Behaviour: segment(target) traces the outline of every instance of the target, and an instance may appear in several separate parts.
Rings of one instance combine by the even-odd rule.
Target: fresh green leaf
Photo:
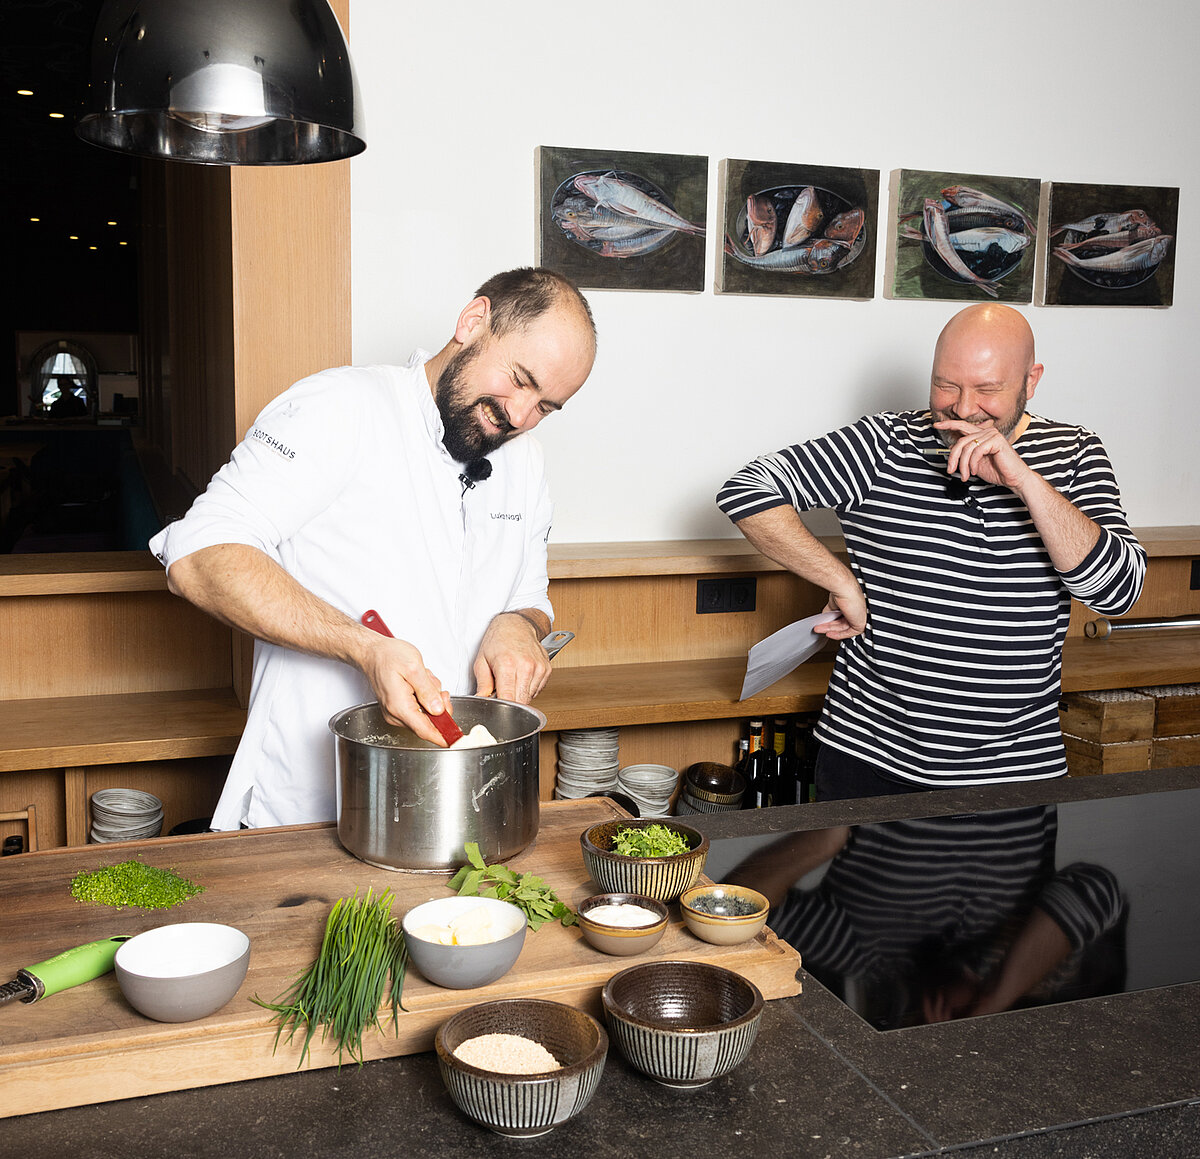
[[[535,932],[546,920],[559,920],[565,926],[575,924],[575,914],[546,884],[543,878],[532,873],[520,874],[504,865],[487,866],[479,852],[478,843],[470,842],[464,846],[469,863],[455,873],[448,884],[462,896],[480,896],[497,898],[518,906],[526,913],[529,929]]]

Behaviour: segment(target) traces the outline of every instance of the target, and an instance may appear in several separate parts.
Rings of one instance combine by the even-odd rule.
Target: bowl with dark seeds
[[[766,923],[769,907],[768,899],[761,893],[749,887],[729,884],[701,884],[684,891],[679,900],[684,922],[692,933],[706,942],[718,945],[731,945],[756,937]]]

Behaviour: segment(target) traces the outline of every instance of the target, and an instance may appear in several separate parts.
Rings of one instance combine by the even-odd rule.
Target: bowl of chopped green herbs
[[[703,870],[709,847],[708,838],[696,829],[673,820],[653,819],[626,819],[602,822],[591,826],[581,834],[582,855],[587,871],[604,892],[638,893],[663,902],[675,900],[684,890],[695,884]]]

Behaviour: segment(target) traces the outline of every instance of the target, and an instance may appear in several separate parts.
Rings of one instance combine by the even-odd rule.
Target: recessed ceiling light
[[[126,246],[128,243],[125,241],[120,241],[118,244],[121,246]]]
[[[40,218],[38,217],[30,217],[29,220],[31,222],[40,222]]]
[[[30,96],[34,95],[33,90],[23,89],[17,89],[17,95],[22,96]]]
[[[69,235],[69,240],[79,240],[78,235]]]
[[[116,226],[118,222],[114,221],[110,221],[112,220],[105,222],[109,226]]]
[[[94,245],[88,246],[89,250],[90,250],[94,251],[98,249],[98,247]]]

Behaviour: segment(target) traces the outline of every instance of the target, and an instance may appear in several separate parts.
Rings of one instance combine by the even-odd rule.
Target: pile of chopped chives
[[[170,870],[148,865],[136,860],[127,861],[92,871],[79,872],[71,882],[71,894],[78,901],[121,908],[128,906],[145,909],[163,909],[173,907],[203,892],[204,888]]]
[[[289,1042],[303,1023],[305,1038],[298,1067],[304,1062],[318,1025],[323,1025],[322,1041],[331,1033],[338,1046],[339,1067],[344,1052],[361,1065],[363,1061],[362,1034],[367,1026],[378,1025],[378,1013],[389,981],[393,1028],[398,1030],[398,1013],[407,960],[405,938],[391,911],[393,898],[389,889],[374,899],[370,888],[362,900],[358,894],[336,901],[330,913],[318,957],[273,1004],[254,997],[253,1002],[275,1013],[278,1024],[275,1040],[276,1048],[281,1038]]]

